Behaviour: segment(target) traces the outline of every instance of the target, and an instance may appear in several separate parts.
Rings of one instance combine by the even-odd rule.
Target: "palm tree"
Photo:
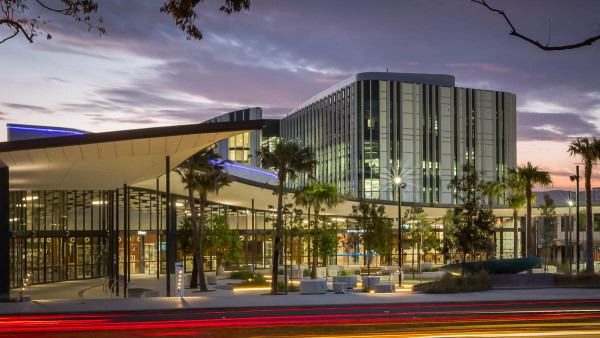
[[[506,199],[509,206],[513,211],[514,242],[514,258],[518,258],[518,216],[519,210],[526,206],[526,200],[524,192],[524,187],[522,182],[519,178],[515,173],[515,170],[510,169],[508,171],[512,173],[506,183],[506,187],[511,191],[511,195]],[[534,195],[532,198],[536,197]]]
[[[532,223],[532,202],[534,199],[532,190],[535,185],[546,187],[553,183],[552,182],[549,172],[543,171],[538,167],[531,164],[531,162],[528,162],[524,165],[519,166],[514,170],[510,171],[515,174],[522,183],[524,188],[526,203],[526,223],[527,243],[526,247],[527,257],[534,257],[534,235],[531,223]]]
[[[205,208],[208,198],[208,193],[218,193],[219,190],[231,182],[231,177],[224,171],[223,162],[218,162],[218,156],[213,149],[204,149],[197,153],[187,160],[176,170],[180,175],[183,182],[188,193],[188,203],[190,210],[194,241],[194,265],[192,275],[192,282],[197,275],[199,280],[200,291],[207,291],[207,287],[204,272],[202,241],[203,241],[204,217]],[[196,208],[194,192],[199,193],[199,202],[200,216],[198,220]]]
[[[314,183],[309,186],[305,186],[302,190],[296,191],[294,199],[295,198],[297,204],[314,210],[314,229],[319,228],[319,219],[320,213],[328,209],[335,207],[343,202],[344,200],[338,193],[336,186],[325,183]],[[313,258],[311,274],[311,279],[316,279],[317,262],[318,252],[317,241],[313,239]]]
[[[586,271],[590,272],[594,272],[593,241],[593,231],[591,193],[591,182],[592,168],[597,165],[600,158],[600,139],[596,138],[579,137],[572,140],[569,146],[568,151],[571,156],[579,155],[584,165],[585,190],[586,196],[586,237],[587,241],[586,246]]]
[[[309,178],[313,178],[313,171],[317,162],[314,158],[314,153],[310,147],[304,147],[294,141],[288,140],[281,140],[273,147],[263,146],[257,152],[257,156],[262,167],[268,169],[273,169],[276,173],[278,178],[277,197],[278,195],[277,212],[277,217],[275,225],[275,230],[272,263],[272,277],[271,294],[277,294],[277,279],[278,265],[281,242],[281,235],[283,224],[283,196],[285,192],[284,184],[289,175],[291,180],[295,180],[299,174],[307,174]]]
[[[480,185],[480,187],[485,196],[486,196],[488,204],[490,210],[492,210],[492,208],[493,202],[495,198],[501,196],[504,192],[505,188],[503,184],[501,182],[497,181],[492,181],[494,182],[485,182]]]

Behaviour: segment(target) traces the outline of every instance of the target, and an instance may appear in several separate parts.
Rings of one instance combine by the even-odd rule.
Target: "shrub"
[[[455,276],[448,273],[443,276],[441,280],[434,282],[428,284],[423,291],[426,293],[436,294],[443,293],[471,292],[486,291],[490,289],[490,281],[488,273],[482,270],[481,272],[465,274],[464,276]]]
[[[263,275],[259,273],[255,273],[257,274],[252,274],[250,277],[245,279],[246,280],[238,285],[242,286],[260,286],[269,285]]]
[[[304,269],[303,272],[303,276],[311,276],[311,270],[307,269]]]
[[[278,271],[278,275],[284,275],[284,273],[285,273],[283,268],[279,268]]]
[[[342,270],[339,275],[342,276],[351,276],[353,275],[350,271]]]
[[[290,284],[288,287],[288,292],[299,292],[299,286],[294,284]]]
[[[246,280],[251,279],[255,277],[255,274],[248,270],[238,270],[240,271],[235,271],[231,272],[230,277],[230,279],[237,279]]]

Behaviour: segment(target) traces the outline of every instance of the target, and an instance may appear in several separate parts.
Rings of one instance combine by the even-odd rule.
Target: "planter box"
[[[338,283],[342,283],[346,284],[348,288],[352,289],[357,287],[357,276],[334,276],[332,279],[334,284]]]
[[[372,286],[375,293],[392,293],[396,290],[394,290],[394,285],[392,284],[374,284],[376,285]]]
[[[303,294],[325,294],[327,291],[327,281],[324,279],[316,279],[312,280],[308,279],[306,280],[301,280],[300,283],[300,293]]]

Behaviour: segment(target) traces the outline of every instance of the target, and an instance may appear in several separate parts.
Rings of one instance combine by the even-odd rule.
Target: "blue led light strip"
[[[274,173],[268,172],[261,170],[247,167],[235,164],[233,163],[225,162],[221,164],[227,167],[231,167],[243,170],[257,173],[269,176],[276,179],[278,178],[276,174]],[[219,164],[220,162],[215,160],[211,160],[209,161],[215,164]]]
[[[7,126],[7,130],[8,129],[22,130],[39,132],[54,133],[60,133],[76,135],[84,135],[84,133],[80,132],[64,130],[53,129],[47,128],[43,128],[23,127],[11,126]]]

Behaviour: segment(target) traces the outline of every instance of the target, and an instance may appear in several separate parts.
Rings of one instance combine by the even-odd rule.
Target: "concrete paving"
[[[64,282],[32,286],[32,301],[19,303],[0,303],[0,314],[78,313],[82,312],[163,311],[178,310],[284,306],[288,307],[360,305],[409,304],[426,304],[468,302],[488,302],[562,300],[600,300],[600,292],[596,289],[549,289],[494,290],[483,292],[452,294],[424,294],[407,290],[390,294],[373,294],[358,292],[352,292],[345,294],[335,294],[331,292],[323,295],[301,295],[297,292],[275,296],[265,295],[266,291],[252,291],[234,292],[227,283],[233,281],[221,278],[217,286],[210,286],[211,292],[203,293],[188,289],[185,290],[185,297],[166,297],[165,278],[157,280],[155,276],[134,275],[130,284],[130,288],[145,288],[159,291],[159,297],[142,299],[117,297],[109,292],[103,291],[103,279]],[[175,283],[173,279],[171,296],[175,294]]]

